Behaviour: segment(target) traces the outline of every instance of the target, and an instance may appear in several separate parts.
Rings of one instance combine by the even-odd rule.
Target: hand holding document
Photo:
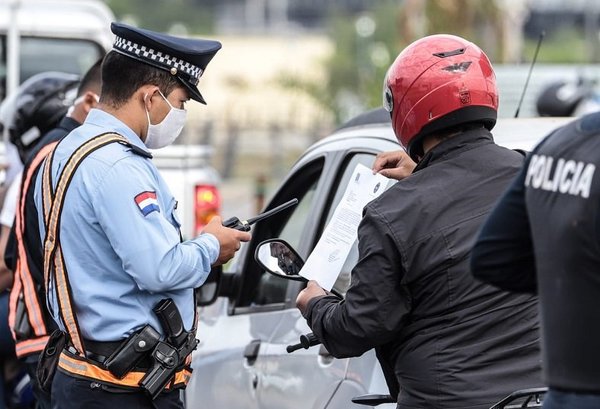
[[[362,213],[364,206],[377,197],[386,189],[389,179],[379,174],[373,174],[372,170],[361,164],[357,164],[346,190],[331,219],[314,249],[306,261],[299,274],[307,279],[317,281],[321,287],[328,291],[332,288],[357,237],[357,229],[362,217]]]

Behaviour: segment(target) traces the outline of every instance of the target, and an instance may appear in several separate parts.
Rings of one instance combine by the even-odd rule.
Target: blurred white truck
[[[113,36],[110,30],[110,23],[115,20],[115,16],[105,3],[99,0],[0,0],[0,102],[25,80],[35,74],[46,71],[60,71],[81,75],[98,59],[111,49]],[[209,164],[212,151],[210,147],[197,145],[187,146],[175,145],[153,152],[154,160],[179,203],[178,212],[182,222],[183,237],[191,237],[197,234],[212,216],[219,213],[221,202],[218,189],[219,175]],[[5,154],[1,158],[6,163]],[[1,151],[5,152],[3,143]]]

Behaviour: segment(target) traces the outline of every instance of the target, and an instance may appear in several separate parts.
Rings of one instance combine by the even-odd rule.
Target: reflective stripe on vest
[[[36,353],[43,351],[50,336],[46,335],[38,338],[34,338],[18,342],[16,345],[16,354],[19,358]]]
[[[51,173],[53,158],[53,151],[52,154],[49,154],[46,161],[45,160],[44,167],[42,173],[42,198],[43,196],[42,204],[44,219],[44,225],[47,226],[49,219],[50,206],[52,202],[51,179]]]
[[[16,343],[16,355],[20,358],[30,354],[42,351],[48,338],[48,333],[42,311],[41,301],[38,297],[37,287],[31,274],[24,242],[25,224],[26,197],[31,185],[32,179],[42,162],[54,148],[56,141],[43,147],[32,160],[22,181],[20,193],[15,220],[15,236],[17,248],[17,256],[13,287],[11,289],[9,309],[9,325]],[[22,296],[26,308],[25,317],[29,322],[32,328],[34,336],[30,339],[18,341],[14,330],[18,300]]]
[[[139,388],[139,383],[145,375],[145,372],[129,372],[121,379],[117,378],[108,371],[93,363],[69,352],[63,351],[60,356],[58,365],[64,371],[75,376],[90,379],[117,386],[124,387]],[[175,373],[174,381],[171,381],[167,389],[171,389],[187,385],[191,376],[191,368],[185,368]]]
[[[62,321],[68,333],[71,342],[78,353],[84,353],[85,349],[82,341],[72,302],[71,289],[69,284],[62,251],[60,244],[57,240],[60,226],[60,218],[66,193],[74,173],[83,160],[95,150],[112,143],[118,142],[129,144],[125,138],[117,134],[109,133],[96,136],[77,148],[68,160],[65,165],[54,190],[52,189],[51,178],[52,161],[54,156],[54,151],[49,156],[44,167],[43,182],[43,195],[46,235],[44,242],[44,274],[46,285],[46,292],[49,292],[49,282],[52,271]]]

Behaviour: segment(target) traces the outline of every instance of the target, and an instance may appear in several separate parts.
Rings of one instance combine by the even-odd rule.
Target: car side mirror
[[[219,294],[219,289],[221,280],[222,272],[222,266],[214,266],[211,270],[206,280],[200,287],[196,289],[196,300],[197,306],[207,306],[213,304],[216,300]]]
[[[299,273],[304,264],[304,260],[297,253],[288,243],[280,239],[270,239],[260,243],[257,247],[255,253],[255,259],[258,264],[268,272],[274,275],[285,279],[297,281],[307,281],[305,277],[300,276]]]
[[[307,279],[298,274],[304,265],[304,261],[300,255],[293,249],[293,247],[283,240],[279,239],[270,239],[260,243],[257,247],[255,253],[254,258],[257,263],[268,272],[273,275],[282,278],[295,281],[307,282]],[[329,292],[340,299],[343,299],[343,295],[334,289]]]

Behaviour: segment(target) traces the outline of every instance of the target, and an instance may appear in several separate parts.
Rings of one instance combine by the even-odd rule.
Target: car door
[[[261,340],[261,347],[258,353],[256,370],[258,407],[263,408],[271,408],[286,409],[312,407],[312,401],[320,398],[329,396],[343,377],[344,369],[343,364],[335,363],[340,368],[336,371],[323,371],[306,376],[304,372],[288,372],[285,367],[280,367],[273,356],[288,355],[284,348],[289,344],[297,342],[298,336],[308,330],[295,307],[295,291],[291,282],[269,274],[263,270],[253,260],[244,270],[245,277],[250,277],[254,271],[259,277],[255,293],[250,298],[256,303],[279,301],[283,302],[282,308],[270,317],[278,316],[277,325],[269,328],[273,330],[269,338]],[[302,253],[310,248],[320,221],[320,212],[326,196],[330,174],[335,162],[335,155],[327,154],[314,157],[292,172],[275,196],[273,206],[295,197],[301,201],[292,214],[284,220],[276,220],[266,225],[256,226],[254,245],[267,238],[280,237]],[[250,313],[253,324],[261,327],[265,325],[262,314]],[[246,281],[242,287],[248,291],[252,286]],[[318,173],[318,177],[307,177],[315,173],[317,169],[321,169]],[[330,358],[328,365],[334,364]]]
[[[352,396],[371,389],[365,386],[378,370],[372,353],[367,353],[356,366],[349,359],[335,360],[324,349],[317,347],[287,355],[284,347],[298,341],[298,336],[310,330],[295,307],[295,299],[302,287],[301,283],[281,279],[264,272],[253,259],[255,249],[261,241],[276,237],[284,238],[305,258],[312,250],[335,203],[341,196],[340,191],[356,164],[351,158],[370,166],[377,151],[399,149],[397,145],[383,138],[358,141],[341,139],[334,142],[335,147],[331,148],[326,144],[311,150],[299,160],[267,207],[268,210],[295,197],[301,202],[295,208],[272,217],[255,225],[252,240],[244,246],[228,269],[236,280],[221,280],[221,286],[226,288],[230,299],[221,298],[214,304],[201,310],[198,338],[202,341],[193,356],[194,374],[186,390],[186,407],[191,408],[324,408],[332,398],[343,406],[348,405]],[[339,288],[349,285],[349,268],[343,277]],[[365,150],[345,149],[347,145],[370,147]],[[367,156],[356,155],[367,151]]]
[[[229,268],[233,274],[236,290],[229,300],[221,298],[213,306],[202,308],[198,336],[201,342],[193,357],[194,374],[186,391],[186,407],[248,409],[261,407],[260,398],[263,391],[268,390],[271,379],[264,379],[265,365],[263,358],[273,335],[283,323],[288,322],[290,313],[294,314],[293,302],[288,293],[289,281],[279,279],[261,270],[253,259],[254,249],[263,240],[274,237],[283,237],[296,247],[301,248],[305,235],[313,228],[307,221],[318,206],[322,185],[321,180],[328,162],[326,154],[307,162],[289,177],[267,208],[272,208],[292,198],[299,199],[298,205],[254,226],[252,242],[247,243]],[[280,385],[278,389],[287,389],[294,380],[289,378],[287,385]]]
[[[327,408],[333,397],[343,407],[352,407],[351,397],[369,392],[372,379],[380,371],[373,353],[369,352],[362,357],[360,364],[352,364],[352,359],[334,359],[322,345],[299,350],[291,354],[286,353],[286,345],[297,343],[300,335],[311,332],[305,321],[293,304],[284,313],[285,319],[281,320],[270,340],[260,352],[261,361],[259,407],[263,409],[300,408]],[[372,165],[376,152],[353,151],[338,151],[335,159],[324,176],[327,180],[321,181],[326,185],[324,199],[310,218],[319,221],[310,240],[309,253],[316,243],[324,227],[331,217],[343,194],[356,165],[360,163],[369,167]],[[334,287],[343,294],[350,284],[350,272],[358,257],[358,252],[356,242]],[[293,302],[300,288],[296,282],[290,288],[289,297]],[[352,368],[349,381],[348,367]],[[280,238],[287,240],[283,233]],[[277,277],[270,276],[274,279],[283,280]]]

